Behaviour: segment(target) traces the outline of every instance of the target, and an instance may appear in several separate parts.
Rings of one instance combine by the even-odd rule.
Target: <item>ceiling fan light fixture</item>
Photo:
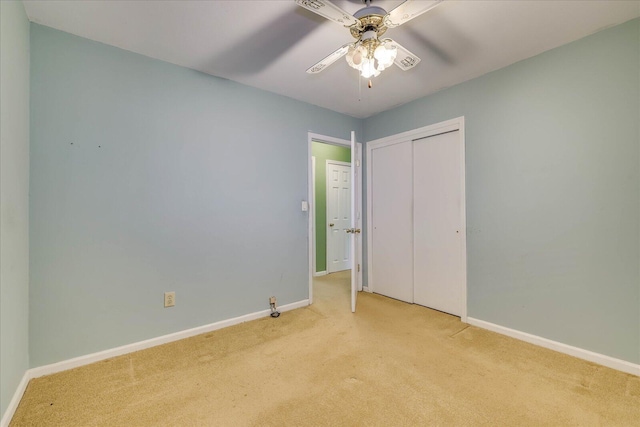
[[[346,55],[346,60],[349,66],[359,71],[362,77],[369,78],[378,76],[380,72],[392,65],[397,55],[397,49],[394,43],[389,40],[380,41],[379,39],[370,39],[364,40],[360,40],[350,47]]]
[[[394,64],[405,72],[413,68],[422,60],[392,39],[379,39],[384,35],[388,28],[393,28],[401,25],[437,6],[442,0],[406,0],[388,13],[383,8],[371,5],[371,0],[361,0],[367,5],[352,16],[328,0],[293,0],[300,6],[341,25],[348,28],[350,33],[357,41],[352,44],[345,44],[308,69],[306,73],[317,74],[346,54],[346,62],[353,68],[358,70],[363,77],[377,76],[382,71]],[[396,61],[399,50],[401,57]]]
[[[375,63],[375,61],[372,57],[371,59],[367,58],[363,61],[361,72],[362,77],[366,78],[377,77],[380,73],[380,71],[376,68]]]
[[[353,44],[349,49],[347,54],[345,58],[349,66],[361,72],[365,63],[363,62],[367,60],[367,52],[362,46],[358,44]]]
[[[392,65],[397,55],[397,49],[395,45],[388,43],[382,43],[374,50],[374,56],[378,63],[377,69],[381,71]]]
[[[356,69],[360,70],[363,60],[367,56],[367,52],[362,45],[357,45],[355,44],[350,47],[346,56],[347,63],[352,67]]]

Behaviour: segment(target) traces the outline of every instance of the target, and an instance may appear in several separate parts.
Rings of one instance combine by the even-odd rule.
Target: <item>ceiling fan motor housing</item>
[[[353,37],[357,39],[356,45],[362,46],[365,50],[364,57],[371,59],[373,61],[375,49],[381,44],[379,37],[385,33],[387,29],[384,23],[384,17],[388,14],[383,8],[375,6],[368,6],[359,10],[353,16],[359,21],[350,27],[350,31]]]
[[[376,6],[370,6],[359,10],[353,15],[358,21],[358,23],[350,27],[350,31],[353,37],[359,40],[365,40],[364,35],[370,32],[375,32],[376,36],[380,37],[386,32],[387,28],[384,24],[384,16],[388,13],[383,9]]]
[[[360,40],[364,42],[371,39],[376,39],[378,35],[376,31],[372,30],[368,30],[364,32],[360,38]]]
[[[382,17],[386,15],[387,13],[383,8],[376,6],[369,6],[361,9],[356,12],[353,16],[358,19],[368,15],[377,15]]]

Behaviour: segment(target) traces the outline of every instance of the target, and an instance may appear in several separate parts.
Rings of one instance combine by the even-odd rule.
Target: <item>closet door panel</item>
[[[412,208],[413,197],[412,184],[412,141],[400,143],[372,150],[370,165],[372,169],[372,236],[372,276],[370,285],[374,292],[407,302],[413,302],[413,231]]]
[[[458,131],[413,141],[413,183],[414,219],[413,223],[414,253],[414,302],[418,304],[456,315],[461,314],[463,272],[465,268],[462,252],[462,243],[461,210],[462,206],[461,159],[461,146]]]

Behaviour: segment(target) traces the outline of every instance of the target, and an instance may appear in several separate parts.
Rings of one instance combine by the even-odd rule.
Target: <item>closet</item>
[[[373,143],[369,150],[369,223],[370,249],[369,287],[373,292],[404,301],[418,304],[458,316],[466,316],[466,258],[464,192],[464,151],[462,133],[459,128],[449,129],[441,132],[431,130],[426,132],[427,136],[414,135],[411,139]]]

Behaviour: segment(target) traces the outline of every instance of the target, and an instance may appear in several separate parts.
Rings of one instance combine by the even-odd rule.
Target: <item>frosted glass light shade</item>
[[[374,52],[374,56],[378,62],[377,69],[381,71],[392,65],[397,55],[397,49],[395,45],[385,44],[380,44]]]
[[[391,47],[384,43],[380,43],[376,48],[371,56],[368,49],[360,43],[349,48],[346,58],[347,63],[353,68],[359,71],[362,77],[367,78],[376,77],[386,68],[392,65],[397,53],[395,46]]]

